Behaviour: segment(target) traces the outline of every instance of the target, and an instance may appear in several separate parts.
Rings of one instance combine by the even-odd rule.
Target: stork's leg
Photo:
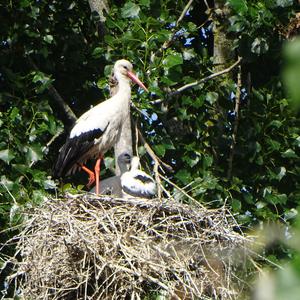
[[[95,170],[96,182],[96,194],[100,194],[100,163],[101,165],[102,156],[99,156],[99,157],[96,162],[94,170]]]
[[[86,186],[88,187],[86,188],[90,188],[95,181],[95,173],[82,164],[80,164],[81,169],[86,172],[89,176],[89,181]]]

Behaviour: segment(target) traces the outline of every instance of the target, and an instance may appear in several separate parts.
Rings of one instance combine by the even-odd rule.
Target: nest
[[[199,205],[186,205],[173,200],[117,199],[86,194],[57,199],[50,199],[27,214],[24,228],[18,237],[17,250],[21,257],[15,264],[16,273],[14,277],[24,299],[154,299],[159,296],[169,299],[235,299],[236,287],[234,269],[236,265],[239,249],[245,249],[246,239],[234,230],[236,223],[225,209],[209,210]]]

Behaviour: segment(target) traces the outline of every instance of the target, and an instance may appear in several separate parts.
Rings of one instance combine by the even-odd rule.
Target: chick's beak
[[[127,75],[132,81],[136,83],[143,89],[148,92],[150,91],[146,88],[146,87],[138,78],[135,74],[129,71],[127,71]]]

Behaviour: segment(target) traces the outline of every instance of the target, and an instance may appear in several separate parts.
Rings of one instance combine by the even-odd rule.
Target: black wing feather
[[[63,177],[72,167],[78,160],[81,157],[87,152],[94,146],[94,140],[101,137],[105,131],[108,125],[107,125],[103,132],[101,129],[95,129],[91,131],[85,132],[79,135],[72,138],[68,138],[65,143],[61,149],[56,163],[53,170],[53,177],[58,178]]]
[[[125,187],[127,186],[122,186],[123,191],[129,195],[130,195],[134,197],[141,197],[149,199],[154,198],[155,196],[154,194],[140,191],[134,191],[129,188]]]
[[[140,174],[134,177],[134,178],[142,182],[143,183],[147,183],[154,182],[153,179],[147,176],[144,176]]]

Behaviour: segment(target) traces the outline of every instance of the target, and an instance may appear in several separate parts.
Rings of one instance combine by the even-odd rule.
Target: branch
[[[154,162],[154,166],[153,169],[155,176],[155,180],[157,184],[158,190],[158,197],[161,198],[162,190],[170,197],[172,197],[171,196],[161,183],[160,177],[159,168],[164,172],[164,171],[161,165],[162,165],[170,171],[172,171],[173,170],[171,166],[162,161],[154,152],[150,146],[146,141],[141,132],[138,128],[136,123],[135,122],[136,135],[136,139],[140,138],[142,143],[144,146],[147,152]]]
[[[190,0],[184,8],[181,14],[176,23],[176,28],[178,25],[182,20],[186,14],[186,13],[192,4],[193,2],[193,0]]]
[[[74,123],[76,122],[77,118],[76,116],[68,104],[65,102],[56,89],[53,85],[50,85],[49,88],[49,93],[52,97],[63,110],[67,116],[69,120],[73,122]]]
[[[198,85],[216,77],[223,75],[229,72],[241,63],[242,58],[240,56],[237,61],[229,67],[223,70],[212,74],[206,77],[199,80],[185,85],[167,94],[167,98],[170,97],[171,97],[182,92],[187,89],[192,88]],[[162,102],[164,100],[162,99],[158,99],[150,102],[153,104],[157,104]]]
[[[242,84],[241,75],[241,66],[239,66],[238,72],[237,85],[236,96],[234,113],[235,113],[234,125],[233,129],[232,138],[232,143],[231,143],[229,156],[228,163],[228,168],[227,177],[229,180],[232,176],[233,161],[235,152],[235,147],[237,140],[237,136],[239,121],[240,104],[241,96],[241,88]]]
[[[175,24],[175,26],[172,31],[172,33],[169,39],[163,43],[163,45],[154,53],[154,57],[158,55],[158,54],[164,50],[165,50],[170,46],[173,41],[176,34],[176,30],[180,22],[181,22],[185,15],[188,10],[192,4],[193,2],[193,0],[190,0],[184,8],[181,14]]]
[[[63,110],[68,118],[68,119],[74,123],[77,119],[76,115],[74,113],[70,107],[63,99],[55,88],[52,84],[50,84],[48,89],[49,93],[52,97]],[[39,69],[34,62],[29,56],[28,59],[29,63],[36,71],[40,71]]]

